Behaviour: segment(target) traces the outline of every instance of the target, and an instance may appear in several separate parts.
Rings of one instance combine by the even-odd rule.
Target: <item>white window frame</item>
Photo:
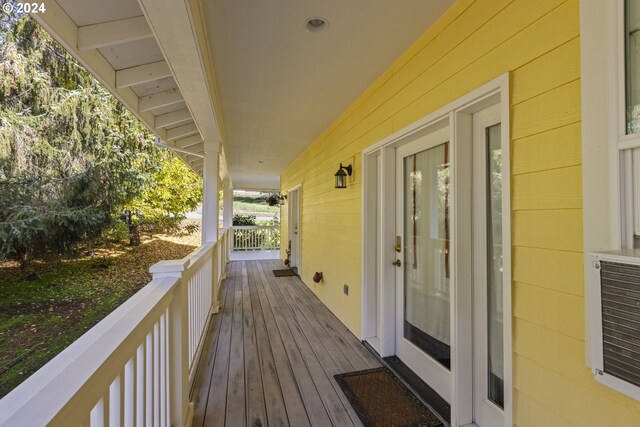
[[[583,216],[585,299],[585,349],[587,367],[592,367],[590,356],[591,342],[590,334],[592,317],[598,303],[589,299],[590,253],[629,248],[633,248],[634,223],[640,223],[640,197],[634,197],[633,190],[632,149],[640,147],[640,134],[626,135],[625,68],[625,0],[580,0],[580,7],[582,146],[583,186]]]

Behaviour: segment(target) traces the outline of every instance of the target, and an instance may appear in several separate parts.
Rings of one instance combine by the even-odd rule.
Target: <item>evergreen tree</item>
[[[18,256],[26,265],[33,256],[52,251],[56,253],[67,251],[79,242],[98,236],[121,208],[144,199],[143,194],[150,189],[155,177],[161,170],[162,161],[171,157],[153,144],[153,135],[118,101],[110,94],[31,18],[27,16],[0,24],[0,262],[8,256]]]

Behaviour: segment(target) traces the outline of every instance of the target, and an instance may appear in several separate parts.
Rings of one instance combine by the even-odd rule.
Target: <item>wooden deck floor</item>
[[[231,261],[228,277],[222,290],[224,309],[212,319],[194,386],[192,399],[195,403],[194,426],[357,426],[362,425],[334,379],[335,374],[377,367],[379,363],[346,328],[297,277],[275,278],[272,270],[285,267],[279,260]]]

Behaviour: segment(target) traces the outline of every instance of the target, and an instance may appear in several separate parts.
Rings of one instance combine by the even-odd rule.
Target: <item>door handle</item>
[[[401,265],[401,261],[398,259],[394,262],[391,263],[397,267],[400,267]]]

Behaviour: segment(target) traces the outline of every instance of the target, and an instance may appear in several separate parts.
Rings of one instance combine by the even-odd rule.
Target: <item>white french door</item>
[[[451,148],[448,126],[432,132],[398,148],[396,154],[396,280],[396,355],[431,387],[447,401],[451,401],[451,307],[450,288],[451,266],[450,254],[449,193]]]
[[[383,357],[395,355],[451,405],[451,425],[488,427],[513,425],[511,314],[510,193],[508,74],[488,83],[364,151],[363,220],[363,336]]]
[[[472,258],[473,328],[473,416],[475,424],[479,426],[504,426],[504,368],[503,253],[503,159],[501,135],[500,111],[499,106],[494,106],[473,114],[473,126],[472,149],[473,156],[472,179],[472,228],[473,254]]]

